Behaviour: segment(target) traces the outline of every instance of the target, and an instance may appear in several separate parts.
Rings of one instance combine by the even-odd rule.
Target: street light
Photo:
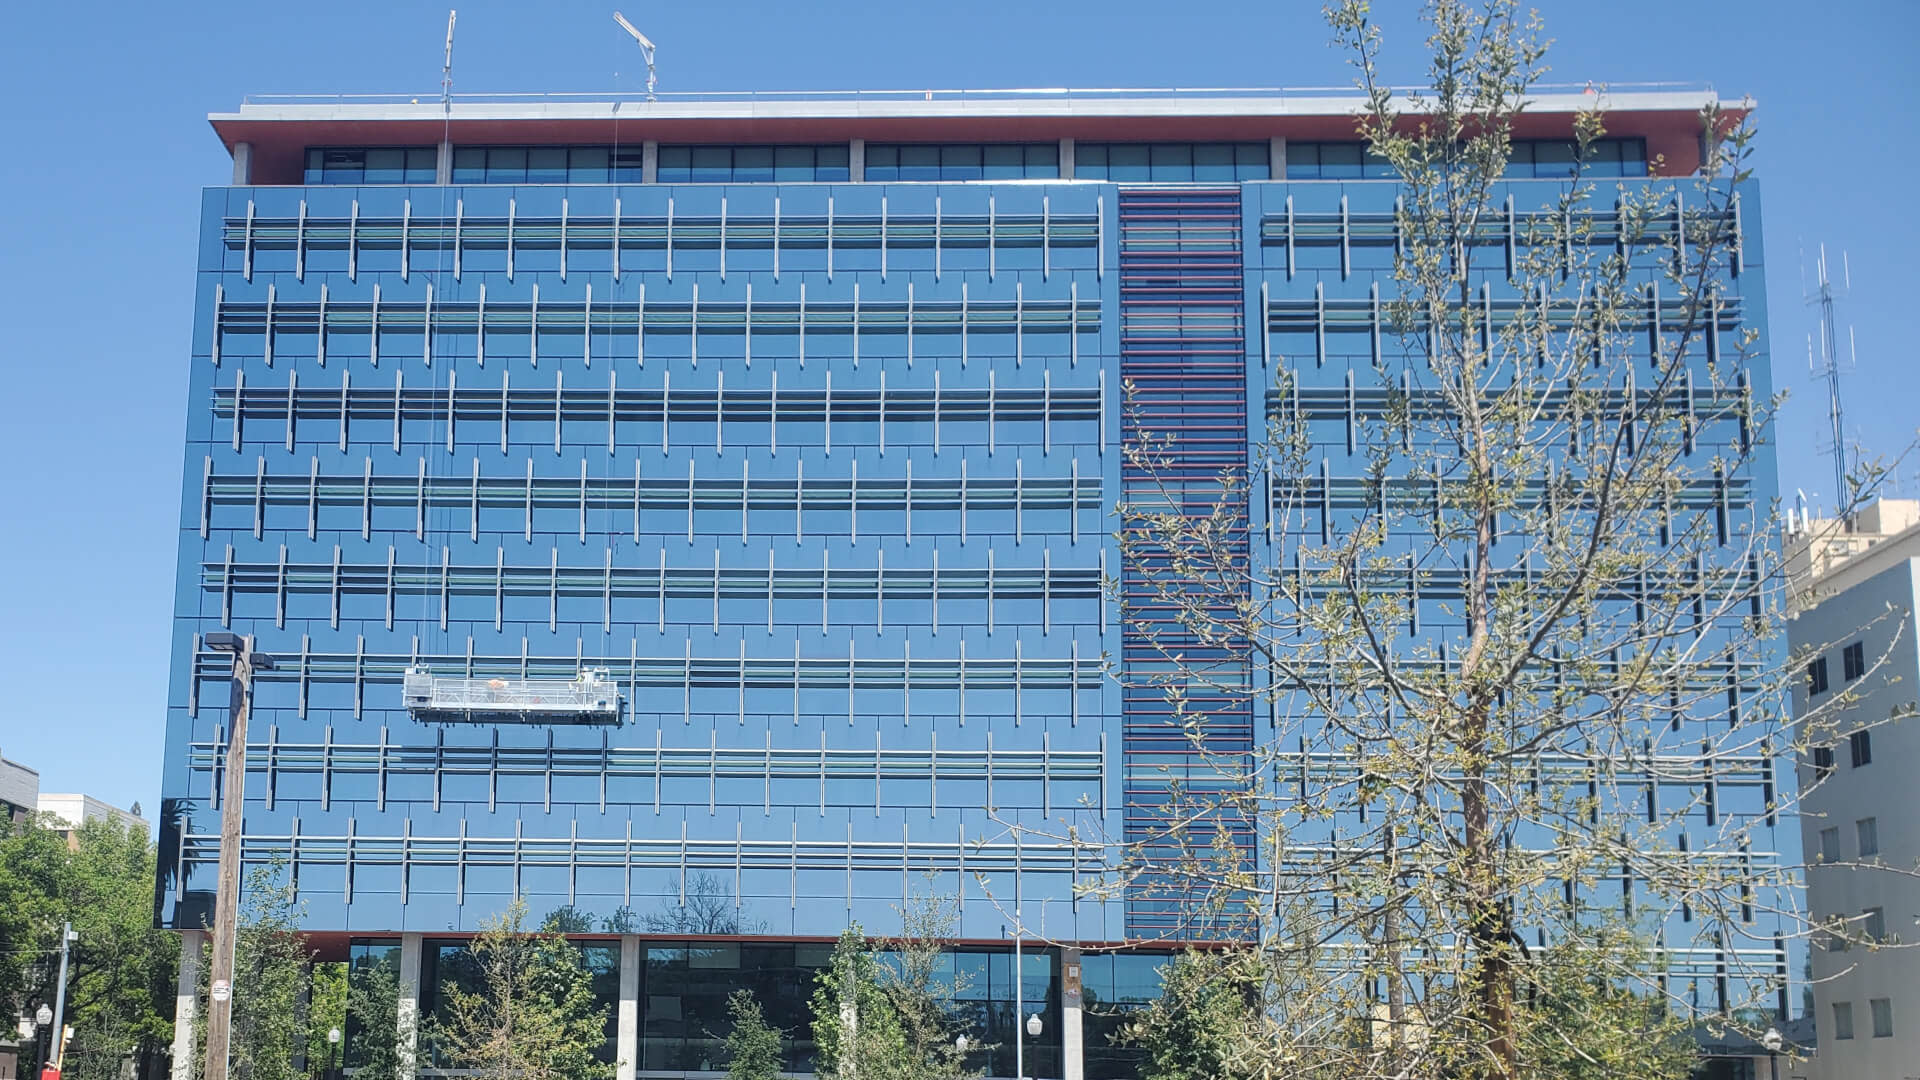
[[[53,1020],[53,1012],[44,1002],[38,1006],[34,1016],[36,1036],[36,1049],[40,1065],[44,1069],[50,1058],[49,1051],[45,1049],[45,1039]]]
[[[330,1075],[338,1071],[339,1059],[339,1048],[343,1035],[341,1030],[337,1025],[329,1028],[326,1038],[329,1045],[329,1071]]]
[[[1779,1080],[1777,1056],[1784,1044],[1784,1038],[1776,1027],[1770,1026],[1761,1038],[1761,1042],[1769,1054],[1769,1080]]]
[[[227,1080],[239,885],[239,852],[246,771],[246,729],[251,700],[252,678],[255,670],[274,670],[273,657],[252,652],[252,637],[216,630],[203,637],[206,648],[232,655],[232,688],[230,702],[230,723],[222,807],[208,1012],[204,1080]]]

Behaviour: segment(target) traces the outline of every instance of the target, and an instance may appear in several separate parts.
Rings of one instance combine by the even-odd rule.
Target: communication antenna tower
[[[442,84],[442,100],[443,110],[450,110],[452,78],[452,59],[457,11],[450,8],[446,32]]]
[[[655,64],[655,44],[630,23],[617,9],[613,14],[615,20],[640,46],[647,69],[647,99],[650,103],[655,100],[656,71]]]
[[[1808,350],[1810,374],[1825,382],[1828,395],[1831,447],[1835,477],[1834,497],[1837,514],[1844,520],[1851,520],[1848,504],[1849,452],[1845,439],[1841,386],[1843,367],[1837,348],[1837,323],[1834,304],[1850,290],[1850,268],[1846,254],[1842,252],[1842,282],[1837,286],[1831,279],[1826,251],[1822,243],[1816,266],[1816,284],[1806,298],[1807,304],[1818,307],[1820,322],[1817,356],[1813,339],[1809,335]],[[1845,365],[1846,371],[1856,367],[1853,327],[1848,328],[1849,353]]]

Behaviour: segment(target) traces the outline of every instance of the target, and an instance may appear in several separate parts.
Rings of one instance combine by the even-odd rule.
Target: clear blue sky
[[[40,769],[45,790],[82,790],[120,804],[158,802],[199,187],[226,180],[229,163],[203,117],[257,91],[437,91],[446,4],[386,1],[15,4],[0,43],[7,152],[0,156],[0,350],[6,403],[0,476],[0,752]],[[1920,220],[1907,211],[1917,158],[1908,100],[1920,38],[1920,4],[1543,0],[1557,81],[1699,80],[1757,101],[1776,384],[1795,396],[1778,434],[1783,487],[1831,495],[1830,469],[1821,458],[1822,392],[1807,377],[1799,250],[1822,241],[1850,253],[1855,289],[1842,314],[1858,326],[1859,370],[1848,377],[1850,434],[1882,453],[1906,444],[1915,427],[1913,355],[1897,343],[1899,316],[1915,306],[1912,253],[1920,247]],[[659,5],[623,0],[626,13],[660,43],[662,90],[912,87],[1338,85],[1350,79],[1313,2],[983,0],[838,3],[755,0]],[[641,85],[636,51],[609,18],[615,0],[519,2],[460,2],[457,90],[632,89]],[[1418,26],[1397,20],[1395,81],[1417,81]]]

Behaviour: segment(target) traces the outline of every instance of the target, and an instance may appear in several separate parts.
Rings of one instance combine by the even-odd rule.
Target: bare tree
[[[1366,94],[1358,131],[1401,184],[1391,226],[1373,239],[1394,246],[1376,323],[1339,394],[1339,420],[1286,357],[1270,395],[1268,437],[1246,465],[1196,480],[1147,408],[1130,410],[1127,465],[1140,476],[1120,510],[1126,629],[1158,662],[1130,661],[1119,677],[1163,692],[1190,748],[1184,769],[1156,778],[1166,793],[1145,836],[1074,837],[1116,867],[1093,891],[1185,911],[1174,939],[1237,939],[1255,1062],[1230,1074],[1268,1076],[1277,1063],[1332,1076],[1535,1076],[1554,1046],[1596,1065],[1705,983],[1718,1016],[1771,1000],[1786,977],[1784,942],[1807,931],[1795,899],[1795,859],[1765,843],[1795,802],[1786,760],[1820,735],[1821,714],[1797,735],[1785,708],[1793,666],[1778,639],[1782,590],[1767,438],[1774,409],[1758,333],[1744,310],[1741,199],[1753,134],[1742,113],[1702,110],[1702,159],[1692,176],[1599,182],[1584,172],[1606,132],[1602,92],[1574,119],[1572,176],[1556,184],[1505,184],[1515,128],[1546,69],[1543,31],[1510,0],[1430,2],[1428,86],[1417,94],[1388,88],[1380,73],[1381,35],[1364,0],[1338,0],[1327,14]],[[1254,712],[1251,749],[1214,739],[1223,712]],[[1336,485],[1326,459],[1343,453],[1357,480]]]

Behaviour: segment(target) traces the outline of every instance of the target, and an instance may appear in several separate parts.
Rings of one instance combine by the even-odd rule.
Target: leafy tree
[[[1122,1028],[1123,1035],[1146,1052],[1143,1075],[1148,1080],[1196,1080],[1233,1075],[1229,1067],[1248,1020],[1252,1018],[1243,986],[1227,972],[1231,964],[1216,953],[1190,952],[1176,956],[1162,970],[1161,998]]]
[[[959,923],[958,898],[940,895],[928,887],[900,908],[903,929],[880,963],[880,985],[890,1003],[898,1025],[903,1054],[898,1075],[919,1080],[945,1080],[973,1075],[965,1066],[965,1052],[955,1043],[960,1030],[955,1001],[968,990],[970,978],[954,966],[951,948]]]
[[[1659,963],[1643,943],[1619,928],[1597,930],[1586,939],[1547,948],[1527,968],[1522,986],[1519,1038],[1522,1075],[1540,1080],[1608,1080],[1628,1076],[1650,1080],[1684,1080],[1692,1074],[1697,1055],[1686,1016],[1649,988],[1622,982],[1610,974],[1623,967],[1644,972],[1657,972]],[[1749,1017],[1748,1024],[1762,1030],[1776,1018],[1767,1013]]]
[[[977,1042],[963,1051],[955,1040],[964,1031],[957,1002],[971,982],[952,962],[951,948],[958,924],[958,902],[929,890],[921,892],[900,908],[903,929],[896,940],[877,945],[866,941],[858,923],[843,932],[826,967],[818,973],[812,1003],[817,1070],[829,1080],[963,1080],[980,1074],[966,1067],[965,1054],[990,1048]]]
[[[813,1016],[812,1030],[816,1046],[815,1069],[822,1080],[894,1080],[905,1057],[905,1040],[891,999],[880,987],[880,964],[869,948],[861,927],[856,923],[842,932],[825,968],[816,974],[816,987],[811,1001]]]
[[[1459,1006],[1445,987],[1393,1013],[1362,984],[1346,978],[1311,951],[1287,953],[1240,946],[1178,954],[1162,969],[1163,995],[1125,1024],[1121,1037],[1145,1050],[1145,1080],[1262,1080],[1277,1075],[1310,1080],[1353,1080],[1405,1076],[1409,1059],[1425,1062],[1419,1076],[1471,1076],[1477,1049],[1454,1041],[1429,1020]],[[1695,1062],[1687,1021],[1660,996],[1617,979],[1619,970],[1656,971],[1656,961],[1642,942],[1615,926],[1528,956],[1515,1000],[1520,1076],[1528,1080],[1685,1080]]]
[[[344,1052],[350,989],[347,963],[317,962],[310,967],[307,1021],[306,1061],[311,1075],[324,1075],[335,1063],[335,1055]],[[342,1035],[342,1045],[337,1046],[328,1041],[329,1032],[337,1029]]]
[[[70,921],[78,938],[70,947],[67,1016],[75,1032],[66,1056],[66,1073],[88,1080],[118,1076],[123,1059],[155,1056],[170,1041],[179,938],[152,926],[155,851],[145,830],[104,819],[87,822],[67,835],[57,818],[38,817],[17,827],[0,825],[0,902],[0,1005],[53,1000],[61,923]]]
[[[44,960],[58,950],[57,937],[67,906],[60,900],[72,858],[61,836],[39,815],[30,815],[28,820],[17,824],[0,815],[0,883],[0,985],[0,1004],[12,1005],[16,1016],[20,1007],[40,1000],[51,1001],[53,973]]]
[[[591,980],[577,949],[557,932],[526,930],[526,902],[516,899],[503,913],[487,921],[468,947],[480,981],[474,992],[449,987],[447,1011],[433,1027],[429,1036],[451,1067],[469,1070],[482,1080],[603,1080],[614,1072],[594,1056],[603,1044],[608,1008],[595,1002]]]
[[[732,1027],[725,1041],[729,1057],[728,1080],[775,1080],[780,1075],[783,1062],[782,1032],[766,1022],[761,1006],[749,990],[734,991],[728,998],[728,1009]]]
[[[248,872],[242,892],[236,936],[229,1051],[229,1073],[236,1080],[295,1080],[301,1075],[294,1067],[295,1058],[306,1048],[309,1030],[308,1016],[301,1004],[312,956],[299,927],[305,915],[282,861],[277,860]],[[211,951],[211,941],[204,944],[199,976],[195,1060],[196,1075],[204,1066]]]
[[[400,1074],[398,1045],[398,964],[397,949],[381,955],[359,957],[349,965],[346,978],[346,1031],[350,1032],[348,1064],[356,1069],[356,1080],[397,1080]]]

